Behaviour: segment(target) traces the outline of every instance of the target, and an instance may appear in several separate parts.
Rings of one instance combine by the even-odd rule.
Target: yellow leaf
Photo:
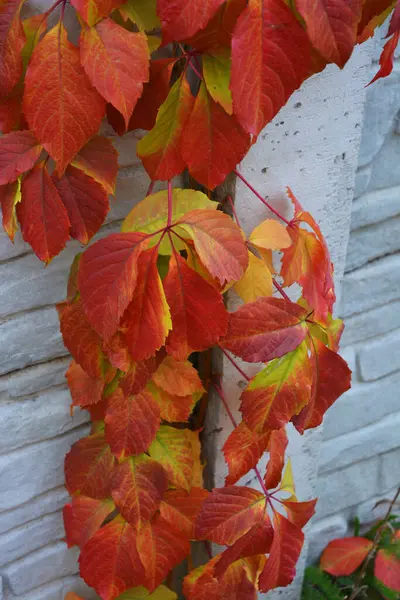
[[[141,31],[152,31],[152,30],[160,27],[160,22],[156,13],[156,0],[129,0],[119,8],[123,18],[127,21],[129,19],[135,23]]]
[[[232,114],[233,110],[232,103],[232,95],[229,86],[230,81],[231,63],[230,52],[226,49],[221,49],[213,54],[205,54],[203,57],[203,70],[204,78],[207,89],[214,101],[219,103],[228,114]]]
[[[199,432],[186,429],[185,431],[188,440],[191,445],[192,449],[193,459],[194,461],[192,475],[192,487],[203,487],[203,472],[204,466],[201,462],[201,446],[199,438]]]
[[[254,302],[257,298],[265,296],[271,296],[273,291],[272,276],[268,267],[264,261],[256,257],[253,253],[249,252],[249,265],[244,275],[240,281],[235,284],[235,290],[240,297],[246,302]]]
[[[174,592],[165,586],[161,584],[156,590],[151,593],[148,590],[141,586],[126,591],[120,596],[115,600],[176,600],[177,596]]]
[[[289,247],[292,244],[291,239],[285,227],[275,220],[271,219],[267,219],[255,228],[250,236],[249,241],[258,248],[274,250],[278,250]]]
[[[284,473],[282,479],[280,489],[281,492],[286,492],[291,494],[291,496],[295,496],[295,489],[292,469],[291,460],[289,459],[286,465]]]

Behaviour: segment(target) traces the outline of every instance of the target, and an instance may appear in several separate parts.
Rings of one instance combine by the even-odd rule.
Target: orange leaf
[[[252,432],[243,420],[232,432],[227,439],[222,449],[229,468],[229,474],[226,478],[226,485],[232,485],[235,483],[251,469],[255,467],[268,446],[269,438],[269,433],[260,435],[253,431]]]
[[[120,381],[120,386],[126,396],[137,394],[143,390],[157,368],[157,361],[153,356],[151,359],[132,364],[125,376]]]
[[[266,592],[277,587],[283,587],[289,585],[293,580],[296,573],[296,566],[304,541],[304,535],[300,528],[290,522],[279,513],[275,513],[274,520],[274,536],[268,560],[265,567],[260,576],[259,583],[259,588],[261,592]]]
[[[394,2],[393,0],[367,0],[363,3],[362,14],[358,26],[358,43],[361,43],[365,41],[374,34],[375,28],[383,24],[392,11]]]
[[[58,175],[62,176],[67,165],[86,143],[98,130],[105,111],[105,102],[91,85],[80,63],[79,50],[68,41],[65,27],[61,24],[56,26],[39,42],[34,51],[25,77],[24,112],[30,128],[47,151],[56,162]]]
[[[113,453],[119,460],[128,456],[140,454],[147,450],[149,446],[154,439],[160,424],[160,411],[158,406],[151,394],[145,391],[139,393],[133,396],[125,397],[121,389],[119,387],[108,400],[107,410],[105,420],[106,427],[105,430],[107,440]]]
[[[0,187],[0,202],[2,213],[2,219],[3,227],[12,242],[13,241],[15,234],[18,229],[18,225],[16,215],[16,204],[21,201],[20,182],[13,182]]]
[[[380,68],[379,70],[371,81],[369,85],[373,83],[377,80],[381,78],[387,77],[392,72],[393,68],[394,54],[400,39],[400,31],[396,31],[390,39],[386,43],[384,47],[379,60]]]
[[[190,554],[190,545],[187,536],[164,520],[161,516],[157,515],[153,521],[145,523],[139,533],[137,545],[140,558],[145,568],[145,580],[144,585],[150,592],[160,585],[164,579],[172,569],[183,561]]]
[[[110,19],[104,19],[92,28],[83,27],[80,43],[80,53],[82,65],[88,77],[92,84],[106,101],[112,104],[124,117],[127,126],[137,101],[143,92],[143,83],[149,80],[149,53],[146,35],[142,33],[136,33],[128,31]]]
[[[69,238],[69,230],[70,224],[66,210],[56,188],[51,179],[44,162],[40,162],[32,170],[22,181],[22,201],[17,204],[17,213],[21,228],[23,239],[30,244],[38,258],[47,263],[63,249]]]
[[[204,502],[197,520],[195,534],[197,539],[202,540],[207,539],[218,544],[231,545],[262,519],[266,504],[266,498],[262,493],[250,488],[244,487],[228,486],[224,488],[215,488]]]
[[[191,395],[185,396],[176,396],[170,394],[151,383],[149,383],[147,388],[159,406],[162,419],[171,423],[178,422],[184,422],[188,420],[197,399]]]
[[[384,549],[380,549],[377,553],[374,565],[374,576],[387,587],[397,592],[400,592],[400,559],[395,555]]]
[[[315,513],[315,507],[318,499],[302,502],[298,502],[295,500],[288,499],[290,500],[282,500],[287,512],[287,517],[290,522],[299,527],[303,528],[308,522]]]
[[[161,363],[152,378],[155,384],[169,394],[180,396],[185,396],[205,392],[197,371],[189,361],[177,361],[171,356],[166,356]]]
[[[99,530],[87,543],[82,550],[79,561],[80,567],[80,574],[87,584],[94,588],[103,600],[113,600],[130,587],[137,586],[144,582],[144,569],[136,547],[136,530],[120,516]]]
[[[164,345],[167,336],[172,326],[170,312],[157,266],[158,252],[156,248],[143,252],[138,259],[137,272],[137,283],[132,299],[125,312],[121,324],[121,329],[124,334],[130,354],[135,362],[150,358]]]
[[[97,182],[101,184],[106,191],[110,194],[114,194],[117,174],[118,170],[118,154],[111,141],[103,136],[95,135],[88,142],[72,160],[71,165],[81,170]]]
[[[72,399],[73,401],[71,405],[85,407],[98,403],[101,401],[105,384],[103,379],[94,378],[89,375],[74,361],[72,361],[66,373],[66,375]]]
[[[241,127],[234,116],[228,115],[222,107],[211,98],[204,83],[202,83],[191,114],[187,122],[183,133],[181,150],[183,158],[187,164],[191,176],[209,189],[213,189],[224,181],[226,177],[241,161],[247,152],[250,145],[250,136]]]
[[[4,0],[0,5],[0,68],[1,96],[5,96],[9,94],[17,83],[22,73],[23,66],[22,62],[21,53],[25,43],[25,36],[20,18],[20,11],[23,1],[19,0]]]
[[[218,9],[224,2],[224,0],[204,0],[192,2],[187,2],[187,0],[158,0],[157,5],[157,13],[160,18],[162,26],[163,44],[169,43],[173,41],[179,41],[192,36],[200,30],[205,28],[208,23]]]
[[[111,493],[111,485],[114,468],[115,460],[105,439],[103,433],[97,433],[76,441],[65,458],[65,475],[66,487],[70,494],[78,492],[89,497],[99,499],[109,498]]]
[[[176,223],[178,230],[184,230],[184,237],[190,236],[193,241],[196,251],[201,261],[211,275],[219,280],[222,285],[229,282],[241,279],[248,265],[248,253],[242,232],[229,216],[219,211],[204,209],[190,211]]]
[[[89,26],[92,26],[103,18],[108,16],[112,11],[120,6],[123,2],[123,0],[71,0],[72,5]]]
[[[82,548],[89,539],[98,531],[105,520],[114,511],[114,504],[111,499],[100,500],[91,498],[83,495],[73,496],[71,503],[65,505],[63,511],[64,525],[68,547],[76,545]]]
[[[210,493],[206,489],[193,487],[189,493],[178,490],[172,490],[168,491],[160,505],[160,512],[163,519],[184,533],[188,538],[193,539],[195,536],[195,524],[203,503]]]
[[[269,455],[269,461],[267,465],[266,473],[264,478],[265,484],[267,489],[273,489],[277,487],[281,480],[285,459],[285,452],[288,444],[288,440],[285,428],[281,428],[283,429],[272,431],[271,434],[268,447]]]
[[[16,131],[0,137],[0,186],[14,181],[23,173],[30,170],[34,165],[39,157],[42,150],[42,146],[38,142],[33,134],[29,131]]]
[[[132,365],[132,358],[127,347],[125,338],[120,330],[118,330],[112,337],[109,343],[103,341],[103,349],[107,356],[112,366],[124,372],[128,372]]]
[[[205,28],[203,28],[192,37],[185,41],[188,45],[201,52],[221,51],[221,47],[231,48],[232,35],[238,18],[246,6],[247,0],[227,0],[218,10]]]
[[[191,442],[184,429],[176,429],[170,426],[161,425],[157,433],[154,441],[148,451],[150,457],[158,461],[166,471],[171,485],[189,492],[192,486],[194,459]]]
[[[158,508],[168,485],[168,481],[166,473],[160,464],[144,455],[130,458],[119,464],[116,468],[112,486],[112,496],[116,506],[125,520],[129,522],[132,526],[139,529],[145,522],[150,520]]]
[[[78,278],[79,289],[86,314],[89,321],[97,332],[108,342],[116,330],[123,314],[132,298],[136,286],[137,274],[137,262],[140,254],[144,248],[144,242],[146,235],[141,233],[111,234],[106,238],[98,241],[82,254],[80,264]]]
[[[291,239],[285,227],[277,221],[273,219],[267,219],[258,225],[252,232],[249,238],[250,243],[258,248],[269,250],[280,250],[289,247],[291,244]]]
[[[234,31],[232,43],[232,64],[231,87],[233,98],[234,113],[245,130],[255,135],[276,115],[291,95],[313,71],[311,47],[307,34],[288,6],[280,0],[250,0],[247,7],[239,17]]]
[[[226,333],[228,317],[221,294],[217,291],[199,275],[187,266],[186,262],[176,251],[170,262],[168,273],[163,283],[168,304],[170,308],[172,320],[172,330],[167,338],[166,349],[177,360],[185,360],[190,353],[207,349],[217,343],[221,336]]]
[[[230,314],[228,333],[221,342],[222,346],[248,362],[265,362],[282,356],[295,349],[305,338],[307,331],[305,320],[307,316],[307,310],[297,304],[284,299],[265,297],[254,302],[243,305],[235,312]]]
[[[321,569],[335,576],[344,576],[351,575],[361,564],[367,556],[373,545],[373,542],[362,537],[351,537],[332,540],[326,547],[321,557],[320,565]]]

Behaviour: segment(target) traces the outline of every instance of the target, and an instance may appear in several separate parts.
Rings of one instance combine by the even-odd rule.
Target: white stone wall
[[[343,354],[353,369],[353,388],[338,401],[325,418],[319,464],[317,521],[312,526],[309,562],[315,560],[330,539],[352,533],[349,521],[356,516],[366,525],[379,516],[388,508],[383,504],[373,510],[378,499],[390,498],[400,483],[400,134],[400,63],[398,55],[392,75],[368,88],[351,221],[351,232],[347,251],[346,270],[342,284],[342,299],[340,312],[346,324],[343,340]],[[381,31],[376,37],[371,76],[375,73],[385,31]]]

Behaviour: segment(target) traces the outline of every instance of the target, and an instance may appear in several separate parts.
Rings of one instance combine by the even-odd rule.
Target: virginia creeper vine
[[[316,501],[297,501],[287,449],[286,427],[290,421],[300,433],[321,423],[325,412],[350,385],[350,370],[337,352],[343,324],[331,317],[335,298],[332,267],[327,246],[316,222],[288,189],[294,213],[290,220],[283,216],[236,169],[261,131],[303,82],[332,62],[343,68],[356,44],[370,37],[394,7],[392,0],[285,1],[281,0],[127,0],[69,0],[80,24],[78,45],[71,43],[63,18],[67,0],[57,0],[45,13],[24,18],[24,0],[0,0],[0,195],[4,227],[12,241],[18,227],[38,258],[48,264],[73,237],[86,246],[104,223],[115,188],[118,166],[117,153],[109,139],[98,132],[105,118],[119,136],[134,129],[147,130],[136,150],[151,180],[145,198],[126,216],[120,232],[98,240],[73,260],[66,300],[58,305],[62,336],[73,360],[66,374],[74,406],[91,413],[92,433],[74,444],[65,461],[66,486],[73,498],[64,510],[67,543],[80,546],[80,574],[103,600],[143,598],[173,600],[177,595],[164,584],[171,570],[191,554],[191,541],[213,542],[227,548],[187,574],[182,589],[187,600],[255,599],[258,593],[291,583],[304,538],[303,528],[313,514]],[[248,384],[241,396],[241,423],[235,421],[220,383],[212,383],[231,418],[233,429],[222,448],[228,468],[225,488],[204,489],[200,445],[201,424],[192,416],[209,380],[202,379],[190,358],[212,348],[220,349]],[[233,171],[265,206],[266,218],[246,240],[232,203],[233,219],[220,210],[211,192]],[[389,73],[400,28],[399,10],[395,10],[377,78]],[[229,289],[244,301],[236,312],[227,313],[223,295]],[[234,358],[266,365],[257,376],[249,378]],[[197,189],[174,188],[171,180],[186,170]],[[261,490],[235,484],[253,468]],[[285,290],[296,282],[302,296],[294,303]],[[265,451],[270,454],[265,474],[256,466]],[[57,23],[49,29],[47,18],[59,11]],[[167,189],[153,193],[157,181],[167,182]]]

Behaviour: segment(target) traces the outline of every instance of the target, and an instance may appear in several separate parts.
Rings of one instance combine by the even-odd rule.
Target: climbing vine
[[[0,159],[0,195],[4,227],[12,241],[18,227],[37,256],[48,264],[73,237],[86,246],[104,222],[115,187],[119,157],[110,140],[98,133],[105,117],[119,135],[134,129],[147,130],[136,150],[151,180],[147,196],[125,217],[121,232],[104,237],[76,257],[71,267],[66,300],[57,306],[64,343],[74,358],[66,374],[74,406],[91,413],[91,434],[74,444],[65,461],[66,486],[73,499],[63,509],[67,543],[80,546],[80,574],[103,600],[144,598],[170,600],[177,597],[165,584],[173,567],[188,559],[188,573],[182,585],[187,600],[254,599],[258,593],[291,583],[304,538],[302,529],[314,513],[315,501],[297,500],[290,461],[285,459],[287,424],[291,422],[300,434],[321,424],[325,412],[350,385],[350,370],[337,352],[343,324],[331,316],[335,298],[330,253],[317,223],[288,189],[294,215],[288,220],[266,201],[236,169],[264,126],[273,118],[303,81],[332,62],[343,68],[357,43],[366,40],[394,8],[392,0],[296,0],[127,0],[58,0],[46,12],[24,18],[24,0],[0,0]],[[199,400],[212,389],[219,396],[233,427],[222,450],[229,470],[225,487],[204,490],[200,440],[202,423]],[[246,238],[229,197],[226,202],[230,215],[220,210],[212,192],[233,170],[266,207],[265,220]],[[240,404],[241,422],[236,422],[220,380],[197,371],[195,353],[217,347],[247,380]],[[395,10],[377,78],[390,73],[400,28],[400,14]],[[211,557],[206,565],[193,568],[191,541],[203,542]],[[75,13],[80,31],[78,42],[72,43],[65,24],[66,10]],[[232,314],[225,308],[224,293],[231,288],[244,303]],[[250,379],[236,360],[264,364],[264,369]],[[255,471],[258,489],[236,484],[250,469]],[[182,189],[171,182],[187,169],[193,186]],[[291,301],[285,290],[295,283],[300,290],[298,302]],[[266,471],[256,467],[264,452],[270,453]],[[209,542],[227,547],[212,557]],[[166,189],[153,193],[157,181],[167,182]]]

